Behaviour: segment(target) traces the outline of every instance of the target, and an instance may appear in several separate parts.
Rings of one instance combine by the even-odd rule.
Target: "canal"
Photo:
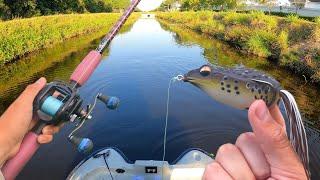
[[[310,130],[312,129],[311,158],[314,178],[319,178],[316,174],[319,161],[319,136],[316,132],[319,128],[320,102],[320,95],[318,87],[288,71],[280,68],[264,59],[243,55],[224,43],[179,27],[160,22],[153,18],[141,18],[130,28],[118,35],[114,40],[100,65],[86,85],[82,87],[80,93],[86,103],[90,103],[98,92],[105,94],[119,97],[121,101],[121,107],[115,111],[109,111],[101,104],[94,110],[93,119],[79,132],[81,136],[91,138],[95,144],[95,150],[108,146],[117,147],[131,160],[142,159],[153,159],[160,160],[162,156],[162,143],[168,83],[173,76],[185,73],[208,62],[227,67],[231,67],[241,64],[251,68],[256,68],[270,74],[280,81],[283,87],[293,93]],[[176,83],[172,86],[168,129],[167,160],[172,161],[188,148],[194,147],[203,149],[211,153],[215,154],[219,146],[225,143],[234,142],[239,134],[251,130],[247,117],[247,111],[239,110],[227,106],[215,101],[198,89],[189,84],[181,83]],[[0,81],[0,96],[1,102],[0,111],[3,112],[28,84],[43,76],[50,81],[58,79],[67,81],[73,70],[90,49],[94,49],[99,42],[103,32],[97,34],[70,40],[64,43],[30,55],[2,69]],[[68,123],[55,137],[53,143],[42,146],[17,179],[64,179],[75,165],[85,157],[77,152],[65,138],[74,126]]]

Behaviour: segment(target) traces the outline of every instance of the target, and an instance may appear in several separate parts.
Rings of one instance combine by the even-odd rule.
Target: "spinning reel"
[[[43,127],[47,125],[58,125],[65,122],[77,122],[75,129],[69,134],[68,139],[71,143],[77,147],[78,151],[82,153],[86,153],[90,152],[93,148],[93,144],[91,140],[87,138],[83,138],[75,136],[76,132],[83,126],[86,121],[92,118],[91,114],[96,105],[98,100],[102,102],[106,105],[108,109],[114,110],[119,106],[120,100],[115,97],[109,97],[99,93],[96,95],[93,104],[90,104],[85,107],[81,107],[83,102],[78,92],[78,89],[70,84],[60,81],[55,81],[47,84],[40,92],[37,96],[34,101],[34,113],[38,116],[40,120],[38,124],[34,127],[32,131],[37,134],[41,134]]]

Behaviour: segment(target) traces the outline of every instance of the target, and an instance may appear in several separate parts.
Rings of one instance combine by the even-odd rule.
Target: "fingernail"
[[[269,111],[267,107],[264,102],[260,102],[259,104],[260,105],[256,107],[255,113],[260,120],[264,121],[268,120],[268,112],[269,114],[268,110]]]
[[[45,82],[45,78],[43,77],[42,77],[36,81],[36,84],[43,84]]]

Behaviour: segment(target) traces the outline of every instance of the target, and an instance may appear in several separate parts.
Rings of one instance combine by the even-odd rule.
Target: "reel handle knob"
[[[120,102],[119,98],[115,97],[111,97],[100,94],[96,97],[106,105],[108,109],[114,110],[118,108],[120,103]]]
[[[86,138],[82,138],[74,136],[71,136],[69,139],[70,142],[77,147],[77,150],[81,153],[82,153],[86,154],[91,152],[93,148],[93,143],[90,139]]]

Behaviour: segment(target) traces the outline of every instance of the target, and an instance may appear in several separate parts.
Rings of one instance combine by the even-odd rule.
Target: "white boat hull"
[[[87,159],[81,162],[69,175],[67,179],[70,180],[85,180],[89,179],[100,180],[128,180],[126,179],[135,180],[197,180],[201,180],[206,166],[214,160],[205,152],[198,149],[192,149],[185,152],[176,160],[174,164],[170,164],[166,161],[142,160],[138,160],[133,163],[128,160],[123,154],[122,152],[114,148],[107,148],[95,153]]]

